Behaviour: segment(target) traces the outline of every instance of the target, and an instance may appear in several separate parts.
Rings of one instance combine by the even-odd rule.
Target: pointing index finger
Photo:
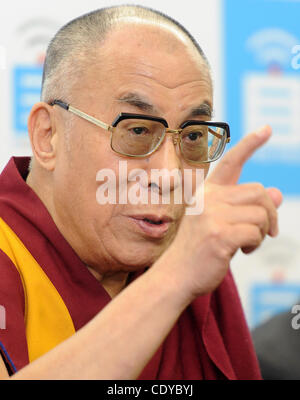
[[[220,161],[211,174],[208,179],[211,182],[217,184],[225,184],[225,185],[237,183],[245,163],[253,154],[260,147],[270,138],[271,134],[271,127],[267,125],[262,128],[256,132],[247,135],[237,144],[230,150],[226,154],[221,161]]]

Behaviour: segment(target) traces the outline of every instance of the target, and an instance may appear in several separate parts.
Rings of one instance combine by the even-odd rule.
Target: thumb
[[[214,169],[208,179],[211,183],[227,185],[232,185],[237,183],[241,173],[243,167],[246,162],[253,154],[257,149],[264,145],[266,141],[270,138],[271,134],[271,130],[270,126],[266,125],[266,126],[257,131],[246,136],[230,150],[226,154],[223,158]]]

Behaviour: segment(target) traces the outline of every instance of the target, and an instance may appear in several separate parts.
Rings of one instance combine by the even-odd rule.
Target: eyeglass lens
[[[159,146],[164,137],[165,129],[164,125],[157,121],[138,119],[125,119],[119,122],[117,126],[113,128],[112,143],[112,148],[119,153],[130,156],[141,156],[149,154]],[[224,150],[226,139],[226,133],[225,129],[211,125],[194,124],[185,127],[180,134],[181,138],[180,146],[183,157],[187,160],[193,162],[203,162],[212,161],[218,158]]]

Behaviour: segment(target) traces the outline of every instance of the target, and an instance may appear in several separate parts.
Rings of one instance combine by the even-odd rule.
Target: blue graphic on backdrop
[[[42,66],[15,66],[13,71],[14,89],[14,110],[13,117],[14,129],[17,136],[27,134],[27,122],[28,116],[33,105],[40,100],[40,93],[42,78]]]
[[[278,186],[285,194],[294,195],[300,195],[300,51],[300,30],[299,26],[300,2],[290,2],[279,0],[225,0],[225,41],[226,91],[225,96],[226,118],[230,124],[234,143],[247,133],[267,124],[272,125],[273,135],[268,144],[258,151],[245,167],[241,178],[241,182],[250,181],[258,181],[267,186]]]
[[[294,304],[299,304],[300,298],[300,284],[292,284],[254,283],[250,290],[251,304],[251,316],[250,325],[253,327],[260,324],[270,317],[280,312],[290,310]]]

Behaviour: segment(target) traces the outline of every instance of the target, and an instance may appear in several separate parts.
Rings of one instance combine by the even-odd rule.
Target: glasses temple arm
[[[216,137],[221,140],[223,137],[224,136],[216,132],[210,128],[208,128],[208,131]],[[227,137],[227,140],[225,141],[230,142],[230,138]],[[221,130],[219,129],[221,128],[217,128],[217,131]]]
[[[111,130],[111,126],[89,115],[71,106],[69,106],[69,111],[78,116],[100,127],[106,130]]]

